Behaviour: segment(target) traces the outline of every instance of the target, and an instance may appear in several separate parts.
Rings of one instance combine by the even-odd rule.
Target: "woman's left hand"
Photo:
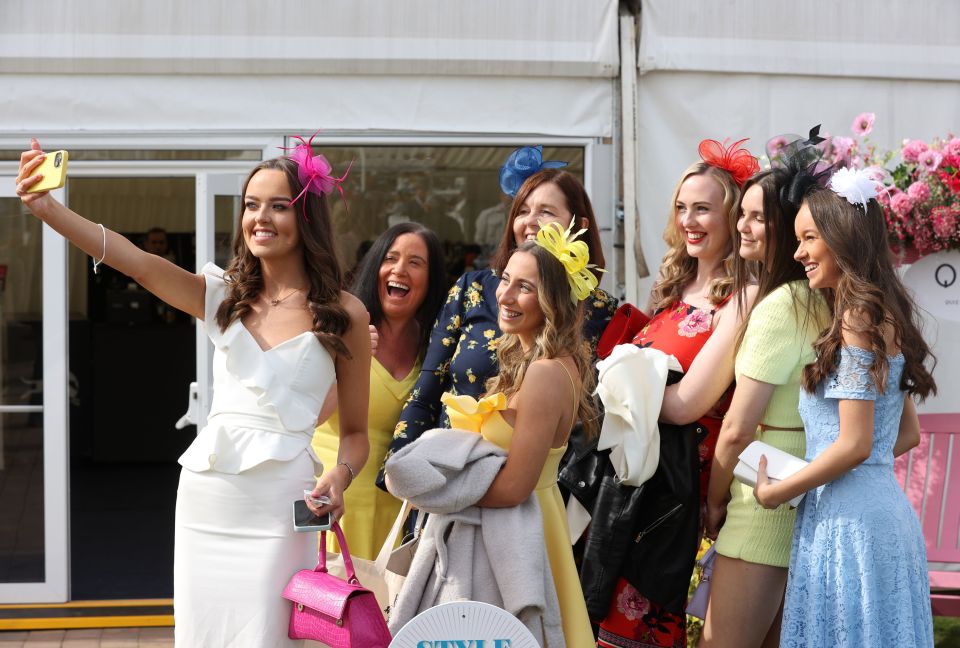
[[[326,496],[331,502],[320,506],[314,506],[308,499],[307,504],[310,509],[319,515],[330,512],[332,521],[341,520],[345,511],[343,494],[349,484],[350,476],[346,469],[338,464],[322,474],[311,494],[314,497]]]
[[[767,509],[774,509],[781,505],[785,500],[780,497],[777,491],[777,487],[769,478],[767,472],[767,460],[765,456],[761,456],[759,463],[757,483],[754,489],[755,498],[760,505]]]

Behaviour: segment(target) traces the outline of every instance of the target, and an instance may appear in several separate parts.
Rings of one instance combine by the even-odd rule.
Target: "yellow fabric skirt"
[[[345,506],[344,516],[340,521],[351,555],[370,560],[375,559],[401,507],[401,501],[376,486],[375,481],[382,461],[385,456],[401,411],[420,371],[419,360],[404,379],[397,380],[375,359],[371,359],[370,402],[368,413],[368,436],[370,449],[367,462],[344,494]],[[315,430],[312,447],[327,470],[336,467],[339,444],[339,415],[335,412],[329,420]],[[327,534],[328,551],[340,552],[333,534]]]
[[[752,488],[734,479],[730,489],[731,499],[727,508],[727,517],[717,539],[716,550],[721,555],[753,563],[785,568],[789,566],[796,511],[786,503],[773,510],[764,509],[756,501]],[[758,429],[757,439],[801,458],[805,456],[805,435],[803,431],[769,430],[762,431]]]

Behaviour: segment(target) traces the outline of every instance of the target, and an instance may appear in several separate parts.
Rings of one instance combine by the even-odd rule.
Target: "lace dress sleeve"
[[[841,348],[840,359],[836,371],[827,381],[824,391],[824,398],[859,400],[877,400],[877,390],[873,379],[869,372],[873,362],[874,357],[873,353],[857,347],[846,346]]]

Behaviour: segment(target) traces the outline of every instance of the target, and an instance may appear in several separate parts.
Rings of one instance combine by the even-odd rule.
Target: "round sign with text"
[[[444,603],[427,610],[413,618],[399,630],[390,644],[390,648],[539,648],[537,641],[527,628],[514,616],[501,608],[485,603],[470,601]]]

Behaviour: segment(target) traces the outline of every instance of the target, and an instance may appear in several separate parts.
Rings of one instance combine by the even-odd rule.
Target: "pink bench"
[[[960,617],[960,414],[929,414],[919,416],[922,432],[919,446],[896,460],[894,466],[896,475],[920,520],[926,542],[931,590],[931,604],[934,615]]]

